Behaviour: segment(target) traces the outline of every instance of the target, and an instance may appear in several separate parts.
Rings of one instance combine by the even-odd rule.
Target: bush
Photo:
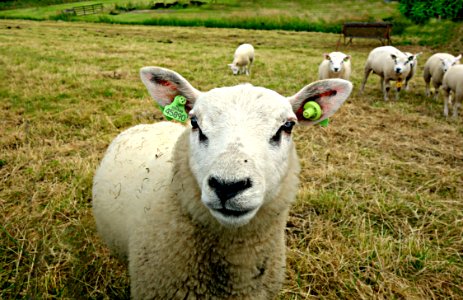
[[[401,0],[399,5],[399,9],[402,14],[414,22],[418,24],[422,24],[427,22],[431,18],[454,19],[458,18],[463,16],[463,0],[439,0],[435,1],[431,0]]]

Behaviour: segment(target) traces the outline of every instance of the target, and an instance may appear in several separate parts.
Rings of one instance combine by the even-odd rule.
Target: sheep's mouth
[[[253,209],[245,210],[232,210],[225,208],[220,208],[222,209],[217,209],[215,210],[225,216],[230,217],[240,217],[245,215],[253,211]]]

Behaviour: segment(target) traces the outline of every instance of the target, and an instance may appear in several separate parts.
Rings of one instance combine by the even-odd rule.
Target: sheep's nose
[[[334,68],[334,72],[338,72],[339,70],[339,68]]]
[[[402,71],[402,69],[400,68],[396,68],[395,71],[397,73],[401,73]]]
[[[217,196],[220,200],[222,205],[224,205],[226,201],[232,198],[241,192],[251,187],[252,187],[252,182],[250,178],[247,178],[243,180],[235,181],[228,181],[228,182],[213,176],[209,178],[208,183],[211,188],[215,192]]]

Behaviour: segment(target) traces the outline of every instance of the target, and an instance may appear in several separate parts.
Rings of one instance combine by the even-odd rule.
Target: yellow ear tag
[[[396,81],[396,88],[401,88],[403,86],[403,82],[401,81]]]

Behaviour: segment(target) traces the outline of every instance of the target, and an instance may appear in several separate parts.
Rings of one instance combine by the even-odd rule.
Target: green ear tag
[[[171,104],[167,105],[162,109],[163,113],[168,120],[174,119],[175,120],[180,122],[184,122],[188,119],[188,115],[185,110],[185,105],[187,101],[185,97],[179,95],[174,98],[174,100]]]
[[[324,120],[320,122],[319,121],[319,125],[323,127],[327,127],[329,124],[329,118],[328,118]]]
[[[303,117],[311,121],[314,121],[319,120],[323,113],[322,110],[320,106],[317,102],[313,101],[308,101],[304,106]],[[326,119],[320,122],[319,121],[320,126],[327,127],[330,120]]]

